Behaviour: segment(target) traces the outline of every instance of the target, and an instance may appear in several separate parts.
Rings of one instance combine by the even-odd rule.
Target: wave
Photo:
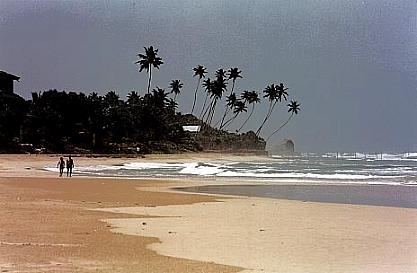
[[[331,152],[329,153],[301,153],[300,158],[314,158],[333,159],[337,158],[338,159],[344,159],[354,161],[367,160],[371,161],[372,160],[397,161],[417,161],[417,152],[399,153],[339,153]],[[272,158],[285,158],[285,156],[273,155]]]
[[[345,158],[338,160],[328,159],[332,154],[327,153],[322,157],[311,157],[311,154],[301,156],[288,159],[280,157],[276,157],[255,161],[232,162],[228,161],[206,162],[169,163],[151,162],[133,162],[117,165],[101,165],[79,166],[74,170],[76,175],[137,178],[142,177],[182,177],[187,176],[245,178],[257,180],[300,180],[328,181],[333,182],[354,181],[367,183],[368,182],[383,181],[383,183],[398,182],[411,184],[417,182],[417,158],[413,159],[417,154],[382,154],[382,159],[370,158],[364,154],[355,154],[356,157],[364,155],[362,159],[358,158],[352,158],[352,154],[342,154]],[[43,170],[58,172],[57,168],[48,166]],[[408,156],[406,161],[403,156]]]
[[[221,173],[217,174],[217,176],[226,177],[243,177],[266,178],[304,178],[315,179],[338,180],[361,180],[380,179],[384,178],[383,176],[367,175],[341,174],[339,173],[331,174],[326,174],[304,173],[295,173],[297,172],[289,173],[267,173],[269,174],[251,172],[241,173],[230,171],[226,171]],[[401,178],[403,176],[397,176],[397,178]]]

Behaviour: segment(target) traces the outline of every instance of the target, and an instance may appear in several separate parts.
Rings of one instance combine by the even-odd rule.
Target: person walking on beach
[[[71,157],[70,155],[69,158],[66,162],[67,174],[67,178],[68,176],[71,177],[72,175],[72,170],[74,166],[74,163],[72,158]]]
[[[61,178],[65,167],[65,162],[63,158],[64,157],[60,157],[60,159],[57,164],[57,168],[59,168],[60,175],[59,175]]]

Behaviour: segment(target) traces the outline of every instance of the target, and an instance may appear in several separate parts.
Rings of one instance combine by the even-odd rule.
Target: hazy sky
[[[237,81],[236,90],[263,90],[267,84],[283,82],[290,87],[290,96],[301,103],[302,110],[275,139],[290,138],[294,140],[298,151],[363,151],[372,152],[417,150],[417,2],[409,0],[258,0],[254,1],[236,0],[213,0],[83,1],[38,1],[0,0],[0,69],[21,76],[21,82],[14,85],[17,93],[29,99],[31,92],[52,89],[103,93],[115,89],[123,99],[130,90],[145,91],[148,75],[139,72],[135,63],[137,53],[143,52],[143,46],[155,45],[165,63],[154,75],[153,85],[167,88],[171,79],[181,79],[185,84],[179,100],[181,112],[190,112],[196,79],[192,77],[192,68],[198,64],[206,66],[212,75],[217,68],[240,67],[244,79]],[[262,133],[266,137],[287,118],[286,107],[282,103]],[[258,105],[258,113],[251,122],[250,127],[256,128],[266,112],[267,104]]]

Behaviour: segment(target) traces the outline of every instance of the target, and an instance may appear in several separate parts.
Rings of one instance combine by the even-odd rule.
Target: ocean
[[[297,156],[286,157],[278,156],[273,156],[253,161],[212,160],[208,162],[174,162],[170,163],[146,162],[142,161],[134,162],[130,158],[128,163],[117,165],[104,165],[76,166],[74,175],[102,177],[140,178],[147,177],[159,177],[182,178],[186,177],[215,178],[250,181],[256,184],[258,182],[279,183],[283,182],[306,183],[310,182],[339,184],[346,183],[395,185],[412,186],[417,186],[417,153],[387,154],[341,153],[327,153],[323,154],[309,153],[304,153]],[[44,167],[49,171],[56,171],[56,167]]]

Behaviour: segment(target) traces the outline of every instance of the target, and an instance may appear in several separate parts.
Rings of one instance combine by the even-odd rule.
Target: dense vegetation
[[[216,71],[213,79],[206,77],[207,71],[201,64],[193,69],[197,82],[193,97],[193,103],[190,114],[183,115],[177,111],[177,96],[180,95],[183,84],[180,80],[173,80],[170,84],[170,94],[165,90],[157,87],[152,90],[152,70],[163,64],[162,58],[157,55],[158,50],[151,47],[145,49],[145,54],[138,54],[139,72],[146,71],[148,75],[147,93],[143,95],[131,90],[126,100],[122,100],[116,92],[111,91],[102,96],[96,93],[80,93],[51,90],[32,94],[32,99],[26,101],[17,95],[0,93],[0,152],[32,151],[37,148],[47,152],[96,153],[130,153],[171,152],[206,150],[264,150],[265,142],[260,136],[262,129],[272,114],[276,105],[288,98],[288,89],[282,84],[272,84],[263,89],[264,97],[270,103],[265,117],[256,132],[239,133],[245,128],[255,109],[255,105],[261,101],[260,95],[255,91],[244,91],[239,95],[235,90],[236,81],[242,77],[239,68],[232,68],[227,71],[220,69]],[[273,133],[278,132],[299,110],[299,104],[294,100],[288,104],[289,119]],[[247,115],[235,133],[227,132],[227,128],[242,114]],[[198,134],[183,131],[183,125],[198,125],[202,128]],[[199,97],[204,101],[202,109],[194,108]],[[200,89],[206,91],[201,98]],[[226,98],[226,102],[222,104],[222,98]],[[251,111],[246,113],[249,106]]]

